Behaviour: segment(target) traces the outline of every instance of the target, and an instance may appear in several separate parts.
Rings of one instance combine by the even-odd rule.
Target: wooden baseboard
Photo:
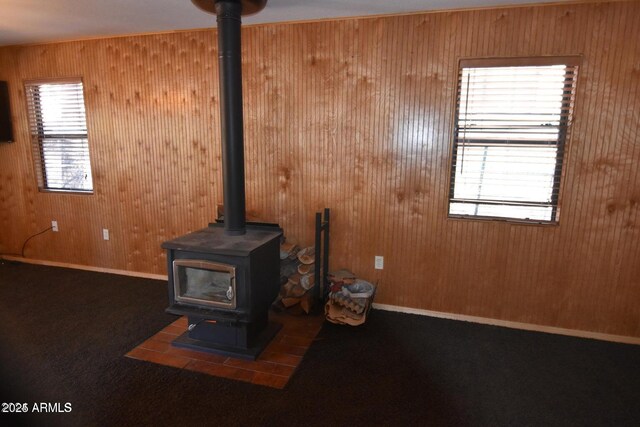
[[[592,339],[636,345],[640,345],[640,338],[636,337],[617,335],[555,327],[510,321],[451,313],[374,303],[372,307],[380,310],[398,312],[452,320],[462,321],[531,331],[548,333]],[[43,260],[38,260],[13,256],[1,256],[5,260],[22,262],[32,264],[76,269],[99,272],[166,281],[168,276],[164,275],[138,272],[74,264]]]
[[[83,270],[128,276],[166,281],[169,277],[166,275],[155,274],[123,270],[106,268],[74,264],[43,260],[39,260],[14,256],[3,255],[2,258],[6,260],[26,263],[40,265],[68,268]]]
[[[490,325],[539,332],[555,334],[606,341],[637,345],[640,345],[640,338],[629,336],[616,335],[580,330],[562,328],[540,325],[473,316],[426,310],[375,303],[371,305],[375,309],[427,316],[432,317]]]

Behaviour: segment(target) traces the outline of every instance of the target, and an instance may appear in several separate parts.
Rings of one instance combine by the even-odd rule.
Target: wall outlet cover
[[[375,256],[375,260],[374,265],[375,265],[375,269],[383,269],[384,267],[384,257],[382,256]]]

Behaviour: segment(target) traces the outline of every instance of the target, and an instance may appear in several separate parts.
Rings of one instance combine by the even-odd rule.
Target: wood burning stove
[[[224,224],[212,224],[208,227],[163,243],[162,247],[167,250],[169,280],[168,287],[170,305],[166,312],[188,316],[188,330],[172,343],[177,346],[255,359],[280,327],[268,322],[268,311],[279,290],[279,246],[283,231],[276,225],[246,225],[245,212],[242,89],[240,38],[241,14],[254,13],[264,8],[267,0],[192,0],[199,8],[217,15],[220,88],[223,185],[224,191]]]
[[[282,231],[276,226],[248,226],[245,235],[227,237],[222,226],[216,224],[162,244],[168,254],[169,288],[169,313],[187,316],[189,326],[187,331],[173,343],[177,346],[250,358],[255,358],[276,333],[280,326],[268,323],[268,311],[279,290],[279,248]]]

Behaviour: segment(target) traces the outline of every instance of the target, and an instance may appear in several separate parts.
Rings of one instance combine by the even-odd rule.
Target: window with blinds
[[[89,193],[93,190],[82,81],[78,79],[30,82],[25,83],[31,139],[39,190],[45,190],[80,192]]]
[[[558,198],[565,150],[572,113],[578,62],[578,57],[554,58],[463,60],[460,64],[452,160],[449,211],[450,217],[473,217],[496,218],[545,223],[558,222]]]

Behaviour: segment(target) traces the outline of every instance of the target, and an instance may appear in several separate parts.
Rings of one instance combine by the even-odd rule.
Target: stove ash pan
[[[282,233],[279,228],[269,227],[265,229],[248,229],[246,234],[239,236],[225,236],[223,228],[215,225],[164,243],[163,248],[167,249],[169,278],[168,287],[170,305],[166,312],[179,315],[184,315],[206,321],[215,321],[227,324],[256,322],[263,323],[268,315],[268,311],[279,290],[279,244]]]

